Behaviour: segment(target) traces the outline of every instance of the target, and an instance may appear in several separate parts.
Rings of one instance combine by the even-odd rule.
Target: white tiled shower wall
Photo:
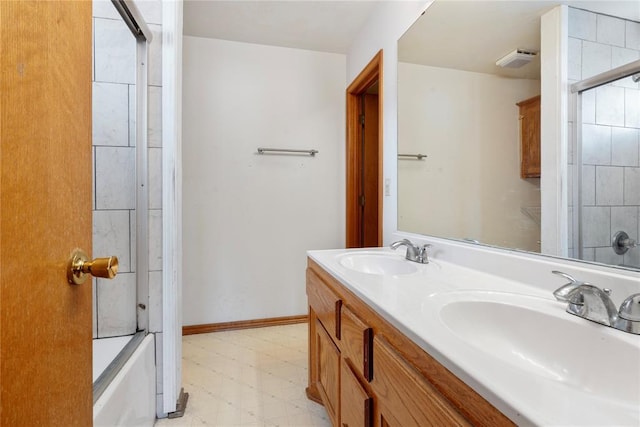
[[[113,280],[94,280],[94,303],[93,338],[99,338],[131,334],[137,331],[136,310],[135,213],[135,40],[109,0],[93,0],[94,42],[93,107],[93,155],[94,161],[93,252],[95,256],[118,255],[120,264],[118,276]],[[148,160],[149,216],[148,224],[149,254],[149,297],[147,308],[149,315],[149,332],[156,335],[156,364],[158,384],[156,388],[159,400],[162,395],[161,371],[162,313],[162,139],[161,113],[162,91],[162,4],[160,0],[137,0],[136,4],[153,35],[153,40],[149,46],[148,75]]]
[[[93,337],[97,338],[133,334],[137,328],[136,314],[135,215],[135,114],[134,107],[135,85],[135,40],[109,0],[93,0],[94,51],[93,98],[93,147],[94,169],[93,253],[97,256],[117,254],[120,262],[119,274],[114,280],[94,280],[94,302]],[[149,300],[147,306],[149,313],[149,332],[155,334],[156,356],[157,400],[162,402],[162,139],[162,2],[158,0],[136,0],[136,4],[153,35],[153,40],[149,46],[148,105],[149,267]]]
[[[616,255],[611,246],[611,238],[617,231],[624,230],[634,239],[639,238],[640,225],[640,86],[629,77],[610,84],[584,92],[582,98],[582,155],[583,241],[584,259],[608,264],[640,266],[640,250],[632,249],[625,256]],[[569,8],[569,32],[568,49],[569,83],[573,83],[636,60],[640,59],[640,23],[577,9]],[[574,114],[570,111],[570,133],[575,129]],[[573,248],[571,234],[568,247]],[[568,158],[573,164],[573,152]]]
[[[135,87],[136,40],[110,3],[95,1],[93,24],[94,31],[93,44],[94,59],[93,70],[93,158],[94,162],[93,251],[94,256],[117,255],[119,260],[119,273],[112,281],[94,279],[94,338],[100,338],[131,334],[136,331],[135,217],[135,134],[131,130],[135,125],[134,99]]]
[[[94,338],[130,334],[136,332],[135,237],[135,61],[136,41],[109,1],[94,1],[94,72],[93,95],[94,215],[94,242],[93,253],[97,256],[116,254],[119,258],[119,274],[113,281],[98,280],[96,288],[96,315],[94,319]],[[160,287],[154,282],[161,277],[162,262],[161,257],[161,183],[161,1],[136,2],[155,37],[149,48],[149,96],[148,100],[149,120],[148,148],[149,164],[149,251],[150,288],[159,291]],[[150,332],[161,332],[159,293],[150,293]]]

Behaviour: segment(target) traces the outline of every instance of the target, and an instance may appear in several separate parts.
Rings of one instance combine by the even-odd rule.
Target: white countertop
[[[566,304],[556,301],[548,290],[435,259],[425,265],[413,263],[418,269],[415,273],[396,276],[388,276],[357,272],[342,265],[340,258],[358,252],[404,257],[403,247],[396,252],[385,248],[373,249],[308,251],[308,255],[341,283],[518,425],[640,426],[640,336],[622,332],[565,313]],[[443,308],[460,301],[491,302],[499,310],[469,313],[484,322],[498,322],[502,335],[513,337],[513,346],[509,340],[493,341],[475,330],[470,322],[468,330],[453,330],[450,322],[454,320],[465,327],[466,312],[449,310],[447,324]],[[546,319],[560,319],[561,326],[569,325],[567,331],[580,332],[562,335]],[[531,308],[532,317],[517,315],[522,307]],[[579,350],[579,356],[568,360],[565,350],[572,354]],[[501,319],[501,313],[516,313]],[[540,342],[539,349],[530,347]]]

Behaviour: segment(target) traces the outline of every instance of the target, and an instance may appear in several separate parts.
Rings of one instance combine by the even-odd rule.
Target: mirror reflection
[[[450,1],[436,0],[398,42],[398,154],[423,154],[428,157],[398,156],[398,226],[400,230],[541,253],[541,218],[544,214],[556,216],[556,212],[543,212],[540,185],[540,18],[557,5],[551,1]],[[584,98],[587,115],[575,126],[573,111],[569,112],[569,150],[565,166],[569,182],[558,182],[568,194],[567,213],[569,234],[564,256],[633,267],[640,267],[640,250],[634,248],[619,256],[612,246],[612,239],[622,226],[632,240],[638,240],[639,202],[634,194],[640,194],[639,124],[635,118],[640,110],[640,88],[631,76],[598,89],[604,93],[597,100],[588,93]],[[569,83],[584,79],[640,58],[640,42],[633,36],[640,26],[635,20],[612,17],[611,13],[635,11],[637,2],[609,2],[616,7],[605,14],[569,7],[568,50]],[[586,153],[601,153],[596,165],[591,157],[583,164],[571,142],[576,126],[585,140]],[[577,210],[579,198],[572,193],[588,195]]]

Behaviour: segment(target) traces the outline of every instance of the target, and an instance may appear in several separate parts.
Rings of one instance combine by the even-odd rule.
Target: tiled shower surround
[[[640,248],[630,249],[625,256],[616,255],[611,246],[612,237],[617,231],[625,230],[633,240],[639,238],[640,224],[640,86],[629,77],[582,93],[582,151],[583,259],[617,265],[628,265],[640,267]],[[628,63],[640,59],[640,23],[576,9],[569,8],[569,79],[572,83]],[[570,130],[576,129],[572,112],[570,112]],[[571,152],[569,158],[573,164]]]
[[[94,280],[94,304],[93,337],[98,338],[133,334],[138,328],[136,317],[136,297],[135,226],[135,63],[136,41],[109,0],[93,0],[94,47],[93,86],[93,143],[94,173],[93,256],[117,255],[119,259],[119,273],[114,280]],[[148,224],[149,256],[149,299],[145,309],[149,312],[149,333],[155,333],[157,382],[157,399],[161,401],[163,391],[161,369],[162,361],[162,153],[161,101],[162,97],[162,4],[160,0],[136,0],[136,4],[153,35],[153,39],[148,48],[148,176],[149,198]]]
[[[93,256],[117,255],[119,262],[118,275],[112,280],[94,279],[95,288],[94,303],[94,337],[100,338],[132,334],[136,331],[135,204],[135,84],[136,40],[122,20],[116,15],[112,5],[107,4],[100,8],[94,7],[93,123],[94,194],[93,231]]]

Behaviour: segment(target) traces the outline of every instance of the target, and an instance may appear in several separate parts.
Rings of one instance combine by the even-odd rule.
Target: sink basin
[[[392,276],[412,274],[418,271],[417,265],[404,259],[401,255],[376,252],[358,252],[356,253],[348,254],[341,257],[339,263],[346,268],[362,273],[377,275],[388,275]]]
[[[640,361],[640,347],[629,342],[629,338],[618,335],[624,333],[566,314],[562,305],[549,300],[512,294],[498,294],[479,298],[453,300],[443,305],[439,313],[440,319],[451,332],[468,344],[519,369],[525,370],[532,374],[556,381],[590,394],[595,394],[634,404],[640,401],[640,377],[637,372]]]

